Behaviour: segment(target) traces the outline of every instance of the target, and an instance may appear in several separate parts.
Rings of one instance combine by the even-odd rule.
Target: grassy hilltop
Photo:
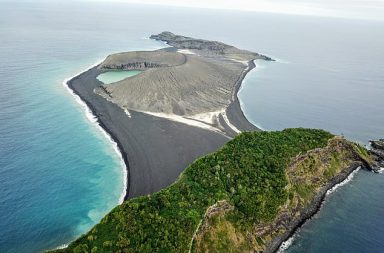
[[[219,251],[234,252],[267,251],[272,250],[277,239],[289,232],[318,196],[333,179],[353,166],[361,165],[369,158],[365,149],[340,137],[321,130],[298,128],[272,132],[244,132],[215,152],[197,160],[188,167],[174,184],[152,195],[131,199],[116,207],[90,231],[59,252],[215,252]]]

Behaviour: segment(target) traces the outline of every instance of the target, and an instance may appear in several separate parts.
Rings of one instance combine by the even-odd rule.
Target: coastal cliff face
[[[368,169],[371,169],[370,165],[371,159],[366,150],[358,145],[350,142],[338,136],[329,139],[327,146],[323,148],[317,148],[309,151],[304,154],[300,154],[291,160],[285,171],[286,177],[288,182],[285,188],[288,196],[285,202],[279,206],[275,217],[269,222],[264,221],[252,224],[246,230],[240,223],[232,221],[228,211],[229,207],[213,212],[209,212],[204,219],[202,227],[196,235],[194,239],[195,243],[194,252],[216,252],[218,248],[225,249],[229,249],[233,252],[275,252],[279,247],[282,242],[289,238],[293,231],[304,221],[312,216],[318,209],[326,192],[336,184],[342,181],[354,170],[360,167]]]
[[[105,85],[94,91],[124,109],[155,113],[172,114],[180,116],[191,116],[202,113],[224,111],[234,100],[234,95],[238,81],[243,78],[243,73],[250,68],[249,63],[256,59],[271,60],[268,57],[245,50],[238,49],[220,42],[197,39],[176,35],[168,32],[164,32],[150,37],[154,39],[165,41],[173,47],[173,51],[165,50],[130,52],[111,55],[97,68],[102,71],[113,70],[143,70],[140,74],[109,85]]]
[[[176,66],[184,64],[186,60],[185,55],[173,52],[169,52],[161,50],[155,51],[137,51],[121,53],[110,55],[97,67],[101,70],[107,69],[108,70],[112,69],[125,70],[130,70],[135,69],[140,70],[144,70],[153,68],[168,67]]]
[[[274,132],[247,132],[239,135],[216,152],[199,159],[189,166],[174,184],[152,195],[131,199],[117,207],[89,232],[59,252],[237,252],[273,252],[308,218],[316,212],[327,190],[343,180],[354,170],[360,168],[371,169],[372,156],[362,147],[339,136],[334,136],[326,131],[300,128]]]

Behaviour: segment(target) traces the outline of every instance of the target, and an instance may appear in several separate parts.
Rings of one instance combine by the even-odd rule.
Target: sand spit
[[[226,110],[222,110],[218,111],[196,114],[188,117],[186,116],[181,116],[173,114],[160,113],[146,112],[142,112],[144,113],[158,117],[164,118],[173,121],[183,123],[188,125],[205,129],[213,131],[220,133],[224,135],[228,135],[228,127],[237,134],[241,132],[237,127],[230,123],[226,114]],[[222,117],[227,125],[225,127],[219,122]]]

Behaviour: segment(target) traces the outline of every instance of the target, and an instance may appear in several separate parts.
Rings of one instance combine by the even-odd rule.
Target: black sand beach
[[[254,61],[249,61],[248,64],[248,69],[243,72],[243,73],[238,80],[235,86],[233,97],[233,100],[227,108],[226,111],[227,116],[230,122],[234,125],[240,130],[245,131],[260,131],[260,129],[255,126],[247,120],[241,108],[241,107],[239,99],[237,95],[241,87],[243,81],[245,77],[252,69],[256,67]]]

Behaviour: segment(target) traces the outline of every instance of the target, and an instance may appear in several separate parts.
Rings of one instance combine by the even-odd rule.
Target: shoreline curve
[[[321,210],[326,203],[327,198],[336,192],[340,187],[344,186],[352,181],[356,174],[360,171],[362,167],[360,166],[351,167],[351,171],[350,169],[344,176],[340,178],[341,181],[330,186],[323,194],[322,198],[317,208],[311,216],[307,218],[297,227],[291,232],[289,237],[284,241],[282,242],[276,252],[278,253],[282,253],[290,247],[295,240],[295,238],[300,229],[301,228],[309,221],[315,217]]]
[[[73,79],[88,71],[93,68],[99,66],[105,59],[100,60],[93,64],[89,67],[68,78],[64,79],[62,83],[66,89],[74,98],[78,105],[80,105],[85,111],[85,115],[90,122],[91,123],[96,124],[97,127],[105,137],[112,145],[112,147],[118,156],[123,173],[123,190],[119,197],[118,204],[122,204],[124,201],[127,194],[128,174],[127,164],[124,160],[121,148],[119,146],[118,142],[111,135],[106,128],[103,127],[98,120],[98,118],[94,112],[86,101],[82,100],[81,96],[75,92],[75,90],[70,87],[69,82]]]
[[[284,234],[280,237],[275,239],[271,244],[265,253],[271,253],[273,252],[282,253],[289,248],[294,241],[299,229],[320,212],[328,196],[335,192],[338,188],[347,184],[351,181],[357,172],[362,168],[370,170],[370,166],[364,162],[360,163],[354,164],[349,167],[331,180],[321,191],[317,193],[311,203],[303,212],[301,216],[293,226]]]

